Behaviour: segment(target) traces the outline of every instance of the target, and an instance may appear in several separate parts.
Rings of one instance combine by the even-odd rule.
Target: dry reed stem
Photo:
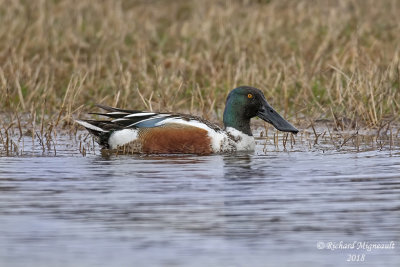
[[[98,102],[137,109],[192,112],[216,119],[221,119],[225,98],[229,90],[241,84],[248,84],[261,88],[272,103],[287,116],[315,115],[331,118],[330,111],[338,116],[359,120],[373,126],[389,116],[398,114],[400,109],[400,88],[399,59],[400,3],[394,0],[374,1],[341,0],[331,1],[210,1],[123,1],[18,1],[0,0],[1,22],[0,37],[0,92],[4,99],[0,104],[0,108],[19,112],[36,110],[38,116],[45,116],[57,126],[61,120],[69,124],[77,107],[85,107],[86,111]],[[45,102],[45,115],[41,113]]]
[[[18,127],[20,139],[27,127],[35,140],[36,126],[40,127],[40,139],[49,146],[60,127],[75,131],[74,119],[92,110],[95,102],[127,108],[163,111],[188,112],[221,122],[226,95],[231,89],[242,84],[252,85],[263,90],[269,102],[286,117],[291,118],[296,123],[323,118],[334,120],[337,130],[358,129],[360,125],[379,128],[394,119],[391,125],[399,124],[400,103],[400,2],[395,0],[372,1],[346,0],[320,1],[261,0],[195,1],[122,1],[118,0],[44,1],[0,0],[0,67],[0,111],[18,114],[13,126]],[[278,134],[273,141],[278,149]],[[287,135],[283,140],[286,149]],[[317,134],[313,143],[319,142]]]

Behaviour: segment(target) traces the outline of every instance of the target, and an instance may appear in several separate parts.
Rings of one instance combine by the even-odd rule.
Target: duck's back
[[[206,154],[222,152],[226,148],[224,146],[228,138],[227,134],[218,126],[198,117],[189,115],[164,113],[144,112],[132,110],[125,110],[104,106],[99,106],[109,112],[105,113],[96,113],[94,114],[106,116],[113,120],[94,120],[76,121],[86,128],[97,137],[98,143],[104,148],[115,149],[124,153],[170,154],[180,153],[191,154]]]

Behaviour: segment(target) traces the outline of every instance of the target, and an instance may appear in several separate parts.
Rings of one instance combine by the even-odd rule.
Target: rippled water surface
[[[97,148],[83,157],[75,146],[59,148],[56,155],[40,155],[9,157],[0,157],[0,266],[347,266],[400,266],[400,152],[399,148],[366,150],[358,152],[333,149],[304,149],[298,145],[288,152],[267,147],[260,142],[254,152],[246,154],[201,156],[133,156],[101,155]],[[368,249],[368,245],[393,242],[393,247]],[[344,247],[355,242],[355,248]]]

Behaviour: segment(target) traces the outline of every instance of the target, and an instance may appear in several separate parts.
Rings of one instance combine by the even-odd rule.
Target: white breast
[[[255,146],[255,141],[253,136],[250,136],[236,129],[231,127],[227,127],[226,130],[229,134],[233,136],[234,140],[234,145],[237,151],[250,151],[254,150]]]

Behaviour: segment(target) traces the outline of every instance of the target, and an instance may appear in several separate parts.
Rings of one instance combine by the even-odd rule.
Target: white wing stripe
[[[125,121],[129,119],[122,118],[118,118],[120,119],[116,119],[111,121],[112,123],[120,121]]]
[[[110,115],[119,115],[128,114],[130,113],[124,112],[110,112],[105,114]]]
[[[95,131],[104,132],[109,132],[107,131],[102,129],[87,122],[79,120],[75,120],[76,122],[84,127]]]
[[[157,114],[155,113],[146,113],[142,112],[144,113],[136,113],[125,116],[126,118],[135,117],[147,116]]]
[[[135,125],[141,122],[153,119],[161,118],[170,116],[170,114],[158,114],[149,118],[138,121],[126,127],[130,127]],[[125,117],[112,120],[111,122],[113,123],[121,121],[127,121],[131,120],[127,117],[129,116],[125,116]]]
[[[147,119],[141,120],[139,121],[129,125],[125,128],[128,128],[134,126],[137,124],[147,121],[155,119],[157,117],[152,117]]]

